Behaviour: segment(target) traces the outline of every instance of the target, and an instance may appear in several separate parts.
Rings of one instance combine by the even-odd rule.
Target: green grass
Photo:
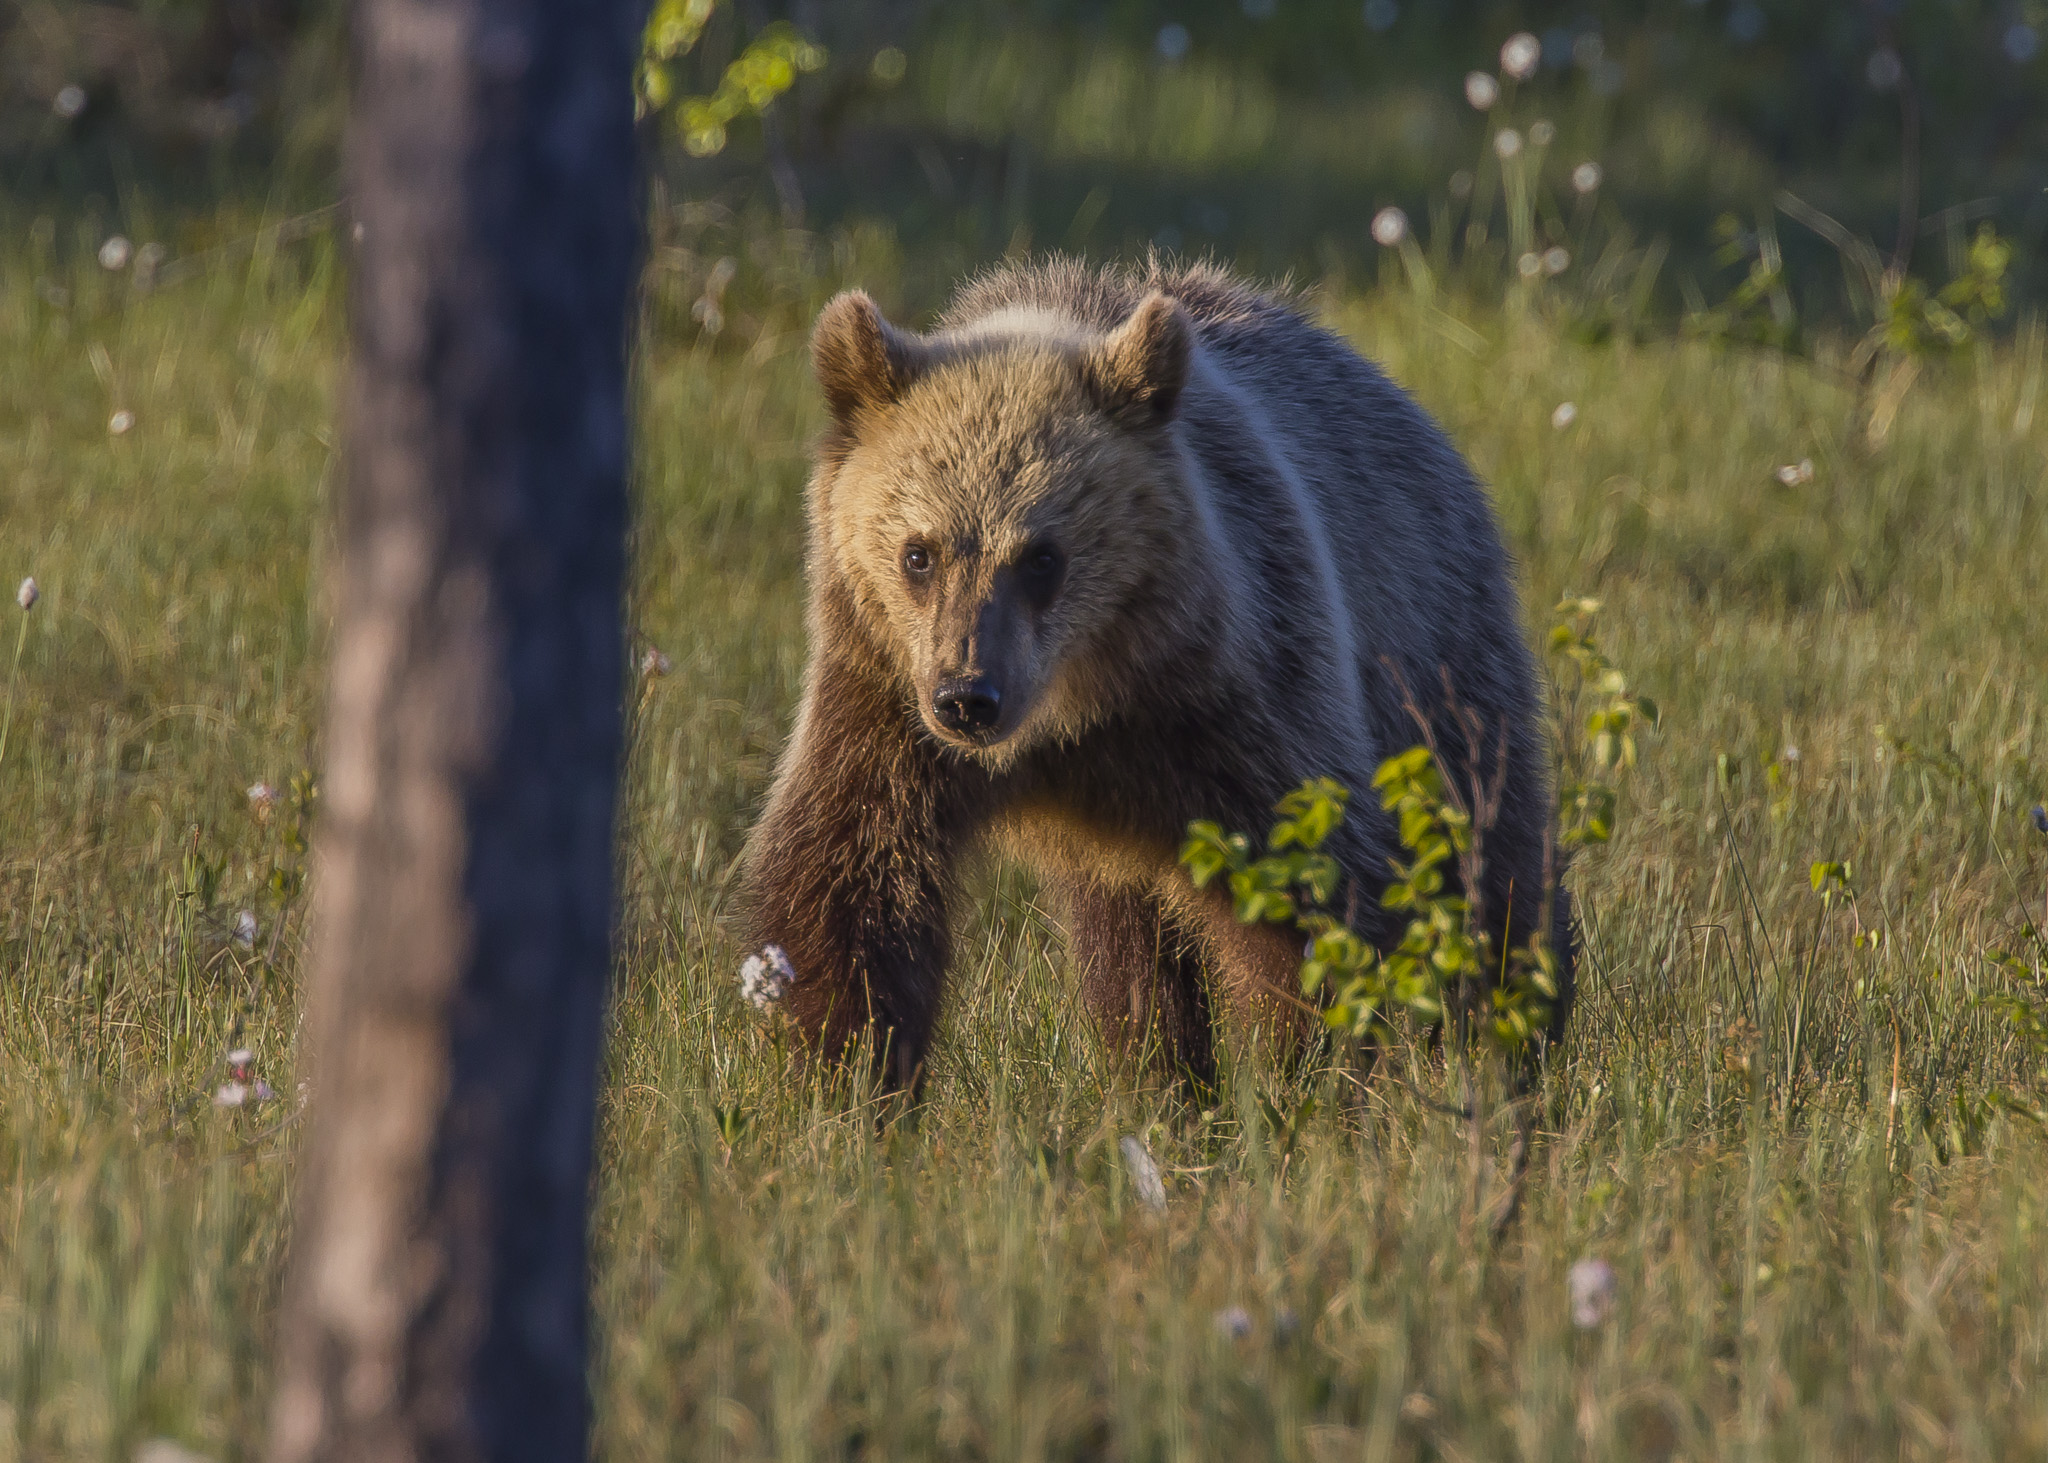
[[[1562,592],[1601,595],[1603,645],[1665,713],[1625,786],[1620,836],[1576,871],[1586,930],[1579,1018],[1551,1074],[1523,1215],[1498,1248],[1482,1244],[1483,1206],[1502,1179],[1508,1124],[1458,1119],[1459,1078],[1426,1050],[1399,1052],[1355,1119],[1330,1074],[1235,1062],[1216,1111],[1196,1115],[1113,1071],[1076,1003],[1057,932],[1023,874],[1004,872],[972,922],[922,1124],[883,1132],[800,1076],[783,1034],[736,999],[737,951],[720,925],[731,865],[787,724],[802,668],[801,501],[805,444],[820,422],[801,347],[807,312],[843,278],[929,304],[931,275],[871,234],[808,248],[754,239],[717,341],[688,327],[692,255],[658,258],[643,359],[635,631],[674,667],[635,690],[623,929],[596,1214],[599,1442],[606,1458],[2015,1458],[2048,1448],[2048,1272],[2038,1262],[2048,1146],[2032,1123],[1977,1106],[1990,1090],[2033,1095],[2041,1058],[1983,998],[2018,987],[1984,952],[2019,946],[2048,889],[2048,846],[2023,815],[2048,789],[2048,407],[2040,327],[1922,377],[1880,450],[1856,445],[1852,397],[1829,366],[1685,343],[1579,347],[1539,309],[1428,309],[1393,291],[1325,300],[1326,315],[1435,410],[1491,483],[1522,567],[1532,635]],[[265,888],[272,867],[295,868],[283,809],[259,821],[245,793],[318,761],[320,575],[342,315],[326,234],[272,247],[253,218],[221,216],[211,263],[147,298],[89,263],[16,253],[0,269],[0,575],[36,575],[0,797],[0,1459],[121,1458],[162,1434],[226,1460],[258,1455],[291,1154],[300,908]],[[1614,1264],[1617,1305],[1597,1329],[1572,1325],[1564,1274],[1585,1255]],[[235,1111],[211,1103],[230,1046],[250,1045],[281,1102]],[[1139,1133],[1167,1172],[1165,1213],[1138,1204],[1116,1148]],[[1824,912],[1807,878],[1815,859],[1852,861],[1857,905]],[[1814,481],[1786,488],[1773,470],[1806,457]],[[253,949],[231,938],[241,909],[260,920]]]

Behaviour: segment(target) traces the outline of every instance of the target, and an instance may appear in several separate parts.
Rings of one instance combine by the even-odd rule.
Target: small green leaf
[[[1427,747],[1417,745],[1383,761],[1376,772],[1372,782],[1375,787],[1385,788],[1397,782],[1409,781],[1422,774],[1430,765],[1430,754]]]

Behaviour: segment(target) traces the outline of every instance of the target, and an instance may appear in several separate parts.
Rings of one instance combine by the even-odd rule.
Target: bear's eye
[[[931,556],[928,549],[920,543],[910,543],[903,551],[902,562],[905,572],[913,578],[922,578],[930,573],[932,567]]]
[[[1060,586],[1064,565],[1064,557],[1056,547],[1050,544],[1037,544],[1028,548],[1016,563],[1023,591],[1029,602],[1042,610],[1050,604]]]

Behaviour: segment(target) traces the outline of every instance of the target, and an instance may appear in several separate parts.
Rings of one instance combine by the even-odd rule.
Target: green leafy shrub
[[[1502,1053],[1526,1052],[1548,1028],[1560,991],[1558,954],[1550,945],[1547,918],[1522,946],[1502,952],[1462,891],[1478,887],[1483,829],[1448,785],[1432,747],[1418,744],[1382,761],[1373,779],[1382,807],[1394,817],[1405,858],[1393,858],[1381,905],[1408,916],[1403,936],[1390,950],[1378,950],[1328,907],[1338,891],[1339,869],[1321,847],[1345,818],[1351,792],[1330,778],[1312,779],[1282,798],[1262,856],[1253,858],[1249,839],[1207,819],[1191,823],[1180,858],[1198,889],[1226,875],[1237,916],[1244,923],[1292,923],[1309,937],[1299,979],[1306,995],[1323,1000],[1326,1025],[1356,1038],[1393,1038],[1402,1015],[1430,1025],[1456,1017]],[[1564,847],[1589,847],[1611,840],[1618,797],[1612,778],[1638,761],[1637,733],[1659,719],[1655,702],[1631,692],[1626,676],[1599,648],[1590,631],[1599,601],[1567,597],[1548,641],[1553,662],[1574,672],[1569,689],[1559,686],[1561,728],[1583,718],[1584,737],[1560,735],[1568,775],[1561,780],[1556,838]],[[1554,885],[1542,894],[1546,910],[1559,893]]]

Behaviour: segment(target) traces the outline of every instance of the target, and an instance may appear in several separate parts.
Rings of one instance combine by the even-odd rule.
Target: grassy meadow
[[[1315,307],[1435,411],[1493,488],[1539,641],[1562,594],[1599,596],[1601,645],[1664,714],[1622,787],[1617,837],[1576,867],[1584,946],[1576,1024],[1550,1067],[1522,1214],[1497,1246],[1483,1237],[1512,1125],[1428,1049],[1397,1049],[1359,1103],[1327,1072],[1233,1062],[1216,1108],[1198,1112],[1108,1064],[1069,981],[1059,930],[1021,871],[999,870],[973,919],[921,1123],[883,1129],[800,1074],[782,1030],[741,1003],[724,911],[733,862],[790,720],[802,666],[801,506],[806,444],[822,423],[803,348],[810,310],[856,279],[907,312],[935,303],[947,266],[907,258],[880,232],[742,240],[730,295],[706,289],[701,238],[658,236],[642,333],[634,637],[668,667],[633,686],[620,947],[595,1214],[598,1450],[621,1459],[2010,1459],[2048,1450],[2048,1134],[2006,1105],[2038,1100],[2044,1054],[1996,1003],[2040,976],[2048,845],[2027,816],[2048,790],[2048,384],[2038,323],[1923,371],[1873,444],[1840,350],[1806,359],[1677,339],[1580,345],[1536,287],[1488,307],[1333,281]],[[323,555],[345,321],[336,234],[226,209],[186,229],[155,290],[93,262],[100,234],[30,230],[0,267],[0,575],[38,579],[36,607],[0,606],[6,725],[0,810],[0,1461],[127,1458],[160,1436],[222,1461],[259,1454],[296,1123],[303,819],[291,782],[318,761]],[[1137,1135],[1165,1175],[1164,1211],[1145,1205],[1118,1150]],[[217,1106],[238,1046],[277,1098]],[[1576,1323],[1566,1273],[1592,1257],[1615,1279]],[[1854,897],[1822,902],[1809,868],[1846,860]]]

